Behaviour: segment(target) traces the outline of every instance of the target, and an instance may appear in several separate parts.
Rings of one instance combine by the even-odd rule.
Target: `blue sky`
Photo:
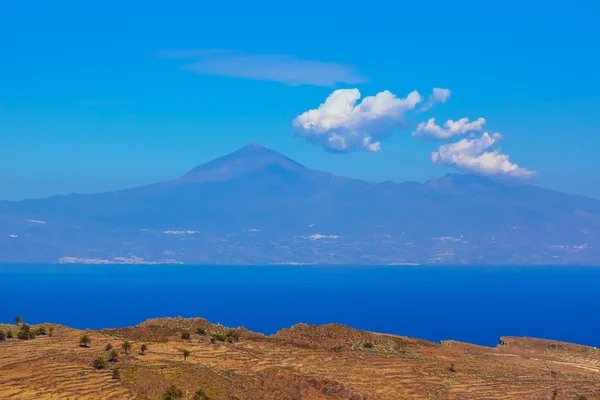
[[[42,197],[60,193],[106,191],[173,178],[198,165],[256,140],[310,167],[368,180],[424,180],[466,169],[457,160],[457,148],[444,146],[483,139],[484,130],[490,133],[487,150],[510,156],[510,162],[537,173],[531,179],[544,187],[600,198],[600,159],[596,155],[600,142],[600,28],[596,18],[600,9],[593,1],[550,2],[461,2],[433,1],[404,4],[397,2],[193,2],[113,2],[58,1],[18,1],[3,6],[0,16],[0,176],[0,200]],[[294,129],[294,120],[308,110],[317,109],[335,89],[358,89],[362,99],[387,90],[401,99],[416,89],[424,100],[412,110],[401,110],[380,134],[380,151],[365,151],[354,146],[347,151],[325,151],[323,120],[310,120],[311,129]],[[445,120],[485,118],[485,129],[439,141],[412,136],[419,124],[433,117],[441,129]],[[419,111],[434,88],[449,88],[452,96],[425,111]],[[349,125],[324,134],[353,133],[347,129],[381,129],[348,119]],[[432,161],[432,152],[441,153],[437,163]],[[501,133],[501,141],[493,142],[495,132]]]

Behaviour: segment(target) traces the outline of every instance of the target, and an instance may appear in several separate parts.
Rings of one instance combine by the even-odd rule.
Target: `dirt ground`
[[[242,328],[231,331],[202,319],[152,319],[132,328],[81,331],[58,325],[44,324],[47,329],[53,327],[53,335],[39,335],[31,340],[0,340],[0,399],[87,399],[91,400],[144,399],[162,399],[166,389],[173,384],[181,389],[185,399],[193,399],[197,390],[202,388],[206,396],[195,398],[202,400],[309,400],[490,399],[600,399],[600,349],[539,339],[507,337],[501,339],[497,347],[491,348],[450,341],[439,344],[411,338],[360,331],[339,325],[310,326],[301,324],[268,337]],[[96,369],[92,364],[99,355],[108,361],[107,343],[119,352],[116,362],[107,362],[106,368]],[[88,335],[91,340],[89,347],[80,347],[81,335]],[[17,332],[15,325],[0,325],[0,330]],[[126,341],[132,343],[127,355],[121,346]],[[190,339],[180,337],[187,329],[190,333]],[[148,346],[145,354],[141,354],[141,344]]]

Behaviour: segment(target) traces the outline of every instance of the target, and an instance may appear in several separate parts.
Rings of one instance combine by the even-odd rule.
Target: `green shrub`
[[[14,320],[14,321],[17,326],[18,327],[23,321],[21,317],[20,316],[16,316]]]
[[[91,340],[89,336],[86,334],[85,334],[80,338],[80,342],[79,342],[81,347],[89,347],[89,344],[91,344]]]
[[[120,377],[121,377],[119,368],[113,368],[112,373],[112,378],[115,379],[120,379]]]
[[[111,362],[117,362],[119,354],[118,353],[115,349],[111,349],[109,353],[109,357],[108,361]]]
[[[200,388],[195,393],[192,399],[193,400],[212,400],[204,390]]]
[[[206,330],[204,328],[200,327],[196,330],[196,333],[200,335],[204,335],[206,334]]]
[[[371,342],[365,342],[363,345],[364,348],[370,349],[374,348],[374,344]]]
[[[191,354],[188,350],[184,350],[183,353],[184,361],[187,360],[187,359],[190,355]]]
[[[7,339],[13,339],[13,332],[10,330],[9,329],[6,335]]]
[[[37,336],[38,335],[47,335],[47,331],[45,326],[42,325],[37,327],[35,332]]]
[[[225,334],[219,333],[213,333],[211,338],[217,341],[225,342],[227,338]]]
[[[113,349],[112,344],[108,343],[110,344],[108,344],[105,346],[105,350],[106,352],[110,352]]]
[[[186,329],[182,331],[181,335],[181,339],[188,340],[191,338],[190,330]]]
[[[53,335],[54,331],[54,327],[49,327],[48,332],[49,330],[49,334],[48,334],[51,338]]]
[[[21,340],[29,340],[35,338],[35,334],[31,329],[31,327],[27,324],[22,324],[17,334],[17,338]]]
[[[455,371],[456,373],[455,365],[452,361],[450,364],[449,371],[454,373]]]
[[[30,332],[25,331],[21,330],[19,330],[17,334],[17,338],[21,340],[29,340],[30,338]]]
[[[6,339],[6,333],[2,330],[0,330],[0,341],[5,341]]]
[[[148,346],[146,344],[142,344],[141,347],[141,354],[144,355],[146,350],[148,349]]]
[[[227,330],[225,335],[227,338],[231,338],[230,342],[231,341],[239,341],[239,334],[237,330],[238,329],[231,328]]]
[[[163,400],[175,400],[183,398],[184,395],[182,390],[173,385],[167,389],[163,395]]]
[[[103,357],[99,356],[94,360],[93,364],[94,368],[99,369],[103,369],[107,367],[107,362]]]

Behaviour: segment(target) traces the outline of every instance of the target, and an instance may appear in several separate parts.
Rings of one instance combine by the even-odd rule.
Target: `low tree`
[[[107,352],[110,352],[113,348],[111,344],[109,343],[108,343],[105,348],[106,353]]]
[[[184,329],[181,334],[181,338],[185,340],[189,340],[191,337],[191,335],[189,329]]]
[[[48,332],[49,330],[49,334],[48,334],[51,338],[53,335],[54,331],[54,327],[49,327]]]
[[[142,344],[141,347],[141,354],[144,355],[146,350],[148,349],[148,346],[146,344]]]
[[[191,353],[187,350],[184,350],[183,353],[184,361],[186,361],[188,357],[189,357]]]
[[[91,344],[91,338],[86,334],[84,334],[80,339],[80,346],[83,347],[89,347],[89,344]]]
[[[122,350],[123,348],[124,353],[128,354],[132,346],[130,342],[128,341],[124,341],[122,345]]]
[[[94,360],[93,364],[94,368],[99,369],[103,369],[107,367],[107,363],[105,359],[101,356],[99,356]]]
[[[195,392],[195,393],[192,399],[193,400],[211,400],[211,397],[201,388]]]
[[[173,385],[166,390],[163,395],[163,400],[175,400],[183,398],[184,394],[182,390],[177,387]]]
[[[18,327],[23,321],[21,316],[16,316],[14,319],[14,321],[17,326]]]
[[[0,342],[6,340],[6,332],[5,334],[4,330],[0,330]]]
[[[117,362],[119,354],[118,353],[115,349],[111,349],[109,353],[109,357],[108,361],[111,362]]]
[[[10,330],[9,329],[6,335],[7,339],[9,340],[13,339],[13,332]]]
[[[35,330],[36,335],[47,335],[47,331],[45,326],[41,325],[37,327],[36,332]]]

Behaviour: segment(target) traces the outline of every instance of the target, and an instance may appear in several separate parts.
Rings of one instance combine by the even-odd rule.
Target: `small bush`
[[[91,341],[90,337],[86,334],[80,338],[80,345],[81,347],[85,347],[87,348],[91,342]]]
[[[13,332],[10,330],[9,330],[6,335],[6,338],[10,340],[11,339],[13,339]]]
[[[48,333],[49,331],[48,336],[52,337],[54,332],[54,327],[49,327],[48,331]]]
[[[0,330],[0,341],[5,341],[6,339],[6,333],[2,330]]]
[[[110,344],[108,344],[105,346],[105,350],[106,352],[110,352],[113,349],[112,344],[108,343]]]
[[[113,368],[112,373],[112,378],[115,379],[120,379],[121,377],[119,368]]]
[[[17,338],[21,340],[29,340],[35,338],[35,334],[31,329],[31,327],[27,324],[22,324],[17,334]]]
[[[109,357],[108,361],[111,362],[117,362],[119,354],[118,353],[115,349],[111,349],[109,353]]]
[[[190,330],[186,329],[182,331],[181,335],[181,339],[188,340],[191,338]]]
[[[449,371],[453,373],[456,372],[455,365],[452,361],[450,364]]]
[[[38,326],[35,332],[37,336],[38,335],[47,335],[47,331],[45,326],[41,325],[42,326]]]
[[[146,344],[142,344],[141,347],[141,354],[144,355],[146,350],[148,349],[148,346]]]
[[[374,344],[371,342],[365,342],[363,345],[364,348],[370,349],[374,348]]]
[[[163,400],[175,400],[183,398],[184,395],[182,390],[177,387],[173,385],[167,389],[163,395]]]
[[[99,356],[94,360],[93,364],[94,368],[99,369],[103,369],[107,367],[107,362],[103,357]]]
[[[237,330],[232,328],[231,328],[227,330],[226,334],[225,334],[227,338],[231,338],[231,341],[239,341],[239,334]]]
[[[19,330],[17,334],[17,338],[21,340],[29,340],[30,338],[30,332],[25,331],[21,330]]]
[[[125,341],[122,345],[122,349],[127,355],[132,346],[130,342],[129,341]]]
[[[225,334],[219,333],[215,333],[213,334],[212,335],[212,339],[217,340],[215,341],[225,342],[227,338]]]
[[[206,330],[204,328],[200,327],[196,330],[196,333],[200,335],[204,335],[206,334]]]
[[[191,354],[188,350],[184,350],[183,353],[184,361],[187,360],[187,359],[190,355]]]
[[[193,400],[212,400],[204,390],[200,388],[195,393],[192,399]]]

